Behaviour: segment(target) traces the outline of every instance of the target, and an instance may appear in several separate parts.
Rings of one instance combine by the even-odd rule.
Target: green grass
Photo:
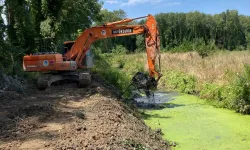
[[[131,84],[131,80],[134,75],[139,71],[143,72],[144,71],[142,63],[135,63],[138,62],[136,61],[141,62],[137,56],[139,55],[128,55],[112,53],[102,54],[98,54],[98,52],[95,56],[95,67],[92,68],[92,71],[101,75],[104,79],[124,93],[125,89],[126,91],[122,96],[126,98],[130,97],[131,91],[131,89],[128,89],[129,85]],[[131,59],[134,61],[129,61]],[[130,59],[127,58],[129,57]]]
[[[152,117],[145,119],[146,124],[150,126],[152,129],[161,128],[164,134],[163,138],[177,143],[176,150],[242,150],[246,150],[250,149],[250,116],[238,114],[233,111],[214,107],[205,103],[205,101],[198,98],[194,96],[186,95],[180,95],[182,96],[177,96],[175,100],[170,102],[172,106],[177,106],[172,108],[167,108],[160,110],[148,110],[144,113]]]

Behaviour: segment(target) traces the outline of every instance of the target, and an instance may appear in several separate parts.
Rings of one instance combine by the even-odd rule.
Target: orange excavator
[[[67,79],[70,80],[74,80],[78,82],[79,87],[85,87],[91,83],[91,76],[89,72],[84,72],[78,71],[82,68],[86,68],[83,63],[83,61],[86,57],[86,55],[90,48],[92,43],[100,39],[110,38],[115,37],[127,36],[139,34],[145,34],[145,42],[146,46],[147,58],[149,69],[149,77],[145,76],[140,73],[136,74],[133,79],[135,85],[139,88],[147,88],[156,87],[158,81],[161,77],[161,75],[156,69],[155,65],[157,56],[159,56],[159,64],[160,62],[160,58],[159,54],[160,50],[160,38],[157,23],[155,19],[151,14],[147,16],[131,19],[126,19],[119,21],[115,22],[107,23],[101,26],[97,26],[86,29],[75,41],[64,42],[65,54],[53,53],[44,53],[32,54],[24,56],[23,61],[23,67],[24,71],[35,72],[40,72],[44,73],[37,79],[37,87],[42,90],[46,89],[49,86],[54,82]],[[141,19],[146,17],[146,21],[144,25],[121,25],[123,24],[131,22],[137,19]]]

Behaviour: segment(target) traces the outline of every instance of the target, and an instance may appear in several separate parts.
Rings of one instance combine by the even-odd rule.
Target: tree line
[[[43,45],[50,47],[51,50],[60,52],[60,46],[64,41],[73,40],[84,30],[92,26],[101,25],[105,22],[111,22],[127,18],[126,12],[119,10],[109,11],[106,9],[102,9],[103,3],[98,0],[74,0],[74,2],[70,0],[0,0],[0,10],[1,14],[0,19],[0,68],[8,71],[12,73],[19,68],[22,60],[22,56],[26,54],[33,53],[43,50]],[[199,12],[181,13],[161,13],[155,15],[160,31],[162,51],[186,51],[195,50],[203,52],[220,49],[235,50],[244,50],[250,48],[250,16],[239,15],[238,10],[228,10],[219,14],[211,15]],[[145,51],[144,42],[144,38],[142,34],[136,36],[122,37],[102,40],[95,43],[93,47],[103,52],[111,52],[124,51],[128,52],[141,51]],[[133,22],[130,24],[143,24],[146,20],[142,20],[138,22]]]
[[[167,50],[173,49],[177,47],[182,48],[188,50],[194,50],[200,46],[198,45],[204,45],[208,49],[213,49],[216,47],[220,49],[235,50],[242,50],[246,49],[250,47],[250,17],[248,16],[239,15],[238,10],[228,10],[219,14],[211,15],[198,12],[182,13],[161,13],[156,15],[157,20],[159,25],[161,36],[162,47]]]
[[[178,52],[193,51],[197,51],[203,56],[210,52],[217,50],[245,50],[250,48],[250,16],[240,15],[237,10],[227,10],[219,14],[212,15],[199,12],[198,11],[186,13],[161,13],[155,15],[159,27],[161,39],[161,50],[164,51]],[[103,52],[109,52],[113,50],[120,51],[121,45],[130,52],[139,51],[145,51],[144,38],[141,34],[136,36],[126,37],[121,37],[113,39],[109,39],[99,42],[102,46],[99,45]],[[111,12],[107,10],[103,10],[100,12],[104,14],[104,20],[108,22],[126,18],[126,14],[123,10],[115,11]],[[145,20],[142,20],[138,22],[134,22],[131,24],[144,24]]]
[[[19,64],[22,60],[23,55],[38,52],[43,46],[60,45],[57,43],[62,43],[63,41],[75,39],[77,37],[79,29],[85,29],[90,27],[93,22],[101,20],[100,12],[103,4],[98,1],[100,0],[55,0],[0,0],[0,10],[1,14],[0,19],[0,68],[4,70],[9,70],[6,72],[12,72],[17,69],[21,68]]]

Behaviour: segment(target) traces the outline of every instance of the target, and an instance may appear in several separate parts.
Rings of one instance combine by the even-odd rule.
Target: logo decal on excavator
[[[102,35],[106,35],[106,31],[104,30],[102,30],[101,33]]]
[[[49,64],[48,60],[44,60],[43,62],[43,66],[47,67]]]
[[[27,65],[27,68],[36,68],[38,66],[34,65]]]
[[[112,30],[112,34],[122,34],[133,33],[133,28],[128,28],[126,29],[118,29]]]
[[[155,26],[156,25],[152,24],[152,28],[154,31],[155,27]]]

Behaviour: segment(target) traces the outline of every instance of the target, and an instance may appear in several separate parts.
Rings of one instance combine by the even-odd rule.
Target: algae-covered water
[[[147,125],[154,129],[161,128],[163,133],[164,133],[163,138],[173,142],[177,143],[177,146],[172,149],[176,150],[250,150],[250,115],[242,115],[226,109],[216,108],[210,105],[205,103],[205,101],[198,98],[194,96],[188,95],[177,95],[165,94],[163,97],[161,92],[161,96],[157,96],[165,103],[163,108],[159,108],[143,109],[145,114],[145,118],[144,119]]]

